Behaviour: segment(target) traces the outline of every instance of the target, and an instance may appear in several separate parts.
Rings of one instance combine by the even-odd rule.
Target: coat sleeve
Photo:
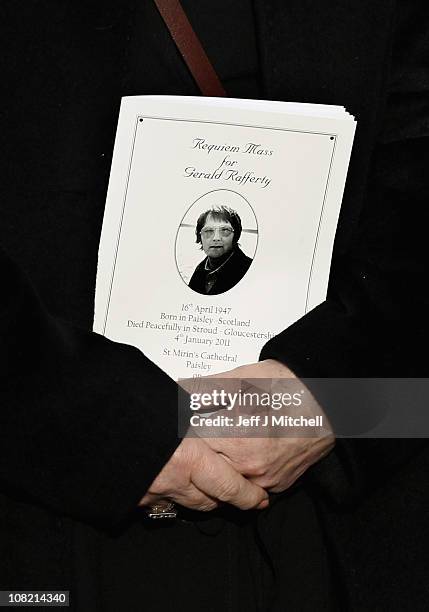
[[[429,15],[422,2],[398,2],[396,32],[393,46],[387,98],[382,125],[373,154],[365,201],[356,235],[347,253],[336,260],[332,270],[327,300],[265,345],[260,358],[274,358],[286,363],[298,377],[340,378],[373,377],[425,377],[428,373],[427,356],[429,333],[428,317],[429,295],[427,284],[427,251],[429,175],[427,164],[427,154],[429,142],[429,74],[425,66],[428,49]],[[385,477],[412,458],[425,444],[423,440],[390,439],[378,440],[339,439],[334,452],[310,471],[309,478],[337,503],[353,502]],[[350,406],[331,401],[325,392],[322,398],[316,385],[312,391],[323,406],[335,429]]]
[[[112,342],[94,333],[79,330],[51,316],[45,309],[35,291],[19,268],[0,250],[2,289],[0,308],[0,486],[2,492],[26,501],[43,505],[54,512],[110,526],[118,523],[132,511],[179,442],[177,434],[177,387],[173,381],[136,349]]]

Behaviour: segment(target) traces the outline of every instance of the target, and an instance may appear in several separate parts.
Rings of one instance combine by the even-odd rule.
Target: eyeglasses
[[[214,236],[216,231],[218,231],[220,236],[225,238],[230,236],[235,231],[231,228],[227,227],[218,227],[216,228],[208,228],[201,230],[201,234],[203,235],[205,239],[209,239],[213,237]]]

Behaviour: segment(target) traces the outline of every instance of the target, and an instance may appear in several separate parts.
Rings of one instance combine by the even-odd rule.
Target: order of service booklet
[[[122,99],[99,252],[94,330],[116,341],[136,346],[175,380],[218,373],[246,363],[255,362],[264,343],[325,299],[333,245],[356,123],[343,107],[249,100],[158,96],[135,96]]]

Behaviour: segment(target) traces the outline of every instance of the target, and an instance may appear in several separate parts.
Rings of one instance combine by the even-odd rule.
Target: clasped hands
[[[262,509],[268,506],[268,493],[279,493],[287,489],[312,465],[328,454],[334,445],[334,437],[328,421],[319,405],[314,400],[305,406],[305,417],[323,416],[323,430],[318,429],[316,436],[307,435],[298,437],[273,436],[257,437],[185,437],[145,494],[138,505],[147,506],[167,499],[190,509],[209,512],[225,502],[243,510],[252,509]],[[283,364],[274,360],[267,360],[247,365],[204,379],[234,379],[238,381],[257,379],[295,379],[294,374]]]

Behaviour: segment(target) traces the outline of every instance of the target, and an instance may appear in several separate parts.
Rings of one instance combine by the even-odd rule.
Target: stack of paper
[[[257,360],[261,348],[270,337],[277,334],[325,299],[334,239],[356,123],[343,107],[251,100],[181,97],[139,96],[122,99],[99,254],[94,329],[112,339],[136,346],[174,378],[207,375]]]

